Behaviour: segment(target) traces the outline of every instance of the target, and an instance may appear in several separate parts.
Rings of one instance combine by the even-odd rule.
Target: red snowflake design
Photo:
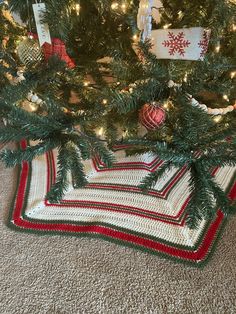
[[[185,36],[184,32],[180,32],[176,35],[173,34],[173,32],[168,32],[168,34],[169,40],[166,40],[161,44],[165,47],[171,48],[169,50],[169,54],[172,55],[176,54],[174,53],[179,53],[180,56],[184,56],[186,51],[185,52],[185,48],[189,47],[190,43],[191,44],[189,40],[185,40],[184,38]]]
[[[198,45],[201,49],[200,57],[203,58],[206,53],[208,49],[208,47],[210,36],[209,36],[210,34],[205,30],[203,33],[203,38],[198,44]]]

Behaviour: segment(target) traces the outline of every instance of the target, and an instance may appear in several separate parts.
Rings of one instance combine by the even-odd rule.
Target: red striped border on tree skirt
[[[50,152],[36,159],[31,163],[23,162],[19,170],[18,184],[9,217],[8,226],[18,231],[82,236],[98,237],[121,244],[197,266],[204,265],[211,254],[226,220],[225,216],[219,208],[215,220],[203,222],[197,230],[189,230],[185,223],[186,215],[186,208],[190,198],[187,185],[188,181],[188,173],[186,168],[174,170],[168,174],[167,178],[158,184],[145,195],[136,185],[147,172],[154,172],[163,162],[157,158],[148,157],[147,154],[140,157],[125,157],[123,151],[117,151],[117,161],[112,169],[107,169],[105,165],[97,158],[84,164],[88,174],[89,185],[82,189],[74,190],[71,185],[63,200],[58,204],[52,204],[43,199],[46,193],[55,181],[57,167],[55,161],[56,152]],[[236,197],[235,169],[227,167],[212,169],[212,174],[228,193],[233,201]],[[21,143],[22,148],[26,147],[27,143],[25,141]]]

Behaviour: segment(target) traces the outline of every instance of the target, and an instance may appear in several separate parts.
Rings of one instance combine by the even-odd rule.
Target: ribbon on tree
[[[36,25],[40,46],[42,46],[46,43],[51,44],[51,39],[50,35],[49,28],[48,24],[43,22],[42,19],[46,11],[46,8],[45,3],[35,3],[37,4],[33,4],[33,9]]]

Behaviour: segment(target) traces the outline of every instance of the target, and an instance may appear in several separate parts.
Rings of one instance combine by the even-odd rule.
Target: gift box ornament
[[[158,59],[169,59],[192,60],[203,60],[206,53],[208,49],[209,40],[211,31],[200,27],[192,27],[194,28],[174,29],[161,29],[153,30],[151,34],[152,46],[152,52],[156,55]]]

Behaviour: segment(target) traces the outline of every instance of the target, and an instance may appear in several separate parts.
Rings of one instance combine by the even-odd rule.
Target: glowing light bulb
[[[89,85],[89,82],[88,81],[84,81],[83,85],[86,87],[90,86]]]
[[[103,106],[104,105],[108,104],[108,100],[107,99],[103,99],[102,102]]]
[[[170,24],[166,24],[162,27],[165,29],[168,29],[171,25],[171,23]]]
[[[119,4],[117,2],[113,2],[111,5],[111,9],[115,10],[118,9]]]
[[[236,71],[234,71],[230,73],[230,76],[232,80],[236,75]]]
[[[223,95],[223,99],[227,101],[229,101],[229,99],[227,95]]]
[[[216,116],[212,119],[217,123],[218,123],[222,120],[222,116],[220,115]]]
[[[220,44],[218,44],[215,49],[216,52],[219,53],[221,47]]]
[[[232,26],[232,30],[235,31],[236,31],[236,24],[233,24]]]
[[[178,17],[181,18],[183,17],[183,12],[180,10],[178,13]]]
[[[76,14],[79,15],[80,14],[80,10],[81,8],[80,4],[75,4],[75,6]]]
[[[166,101],[163,106],[163,109],[164,107],[167,111],[170,107],[170,106],[169,102]]]
[[[98,131],[98,135],[101,136],[104,134],[104,130],[102,126]]]
[[[132,36],[134,37],[132,37],[134,41],[137,41],[138,39],[138,35],[136,34],[134,35]]]
[[[188,74],[186,72],[185,75],[183,79],[184,82],[187,82],[188,76]]]
[[[127,6],[124,2],[121,6],[121,7],[124,13],[126,11],[127,7]]]

